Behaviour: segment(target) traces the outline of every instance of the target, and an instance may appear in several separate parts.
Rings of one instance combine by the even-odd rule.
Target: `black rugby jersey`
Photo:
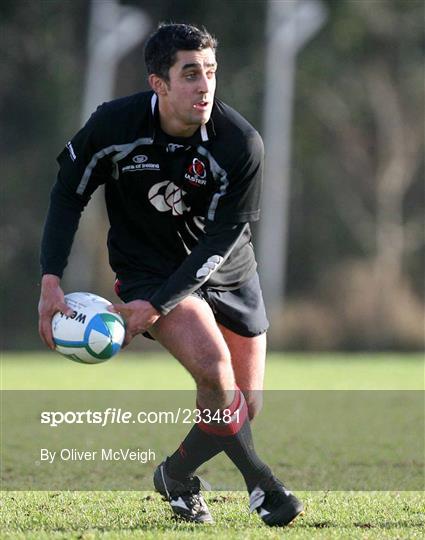
[[[183,298],[204,284],[224,290],[236,288],[253,274],[256,267],[249,222],[259,219],[259,203],[262,179],[263,145],[260,135],[242,116],[218,99],[214,101],[211,119],[190,138],[170,137],[160,129],[157,96],[152,92],[143,92],[101,105],[84,126],[66,146],[58,158],[60,169],[53,189],[42,242],[41,259],[42,272],[62,276],[81,214],[91,195],[99,185],[105,185],[105,196],[110,225],[108,244],[110,265],[120,279],[161,278],[165,282],[150,301],[162,313],[167,313]]]

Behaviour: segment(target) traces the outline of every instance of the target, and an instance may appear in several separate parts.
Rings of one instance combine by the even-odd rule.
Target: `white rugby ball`
[[[52,320],[52,330],[57,352],[77,362],[89,364],[96,364],[106,361],[120,351],[125,335],[125,324],[123,318],[118,314],[112,313],[107,310],[107,306],[112,304],[107,300],[92,293],[76,292],[65,295],[65,302],[73,311],[72,316],[67,316],[60,312],[55,315]]]

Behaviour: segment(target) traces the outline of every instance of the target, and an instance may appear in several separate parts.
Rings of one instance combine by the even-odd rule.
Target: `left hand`
[[[107,308],[112,312],[121,314],[124,318],[126,322],[126,333],[123,345],[123,347],[129,344],[133,337],[144,332],[158,320],[161,315],[148,301],[142,300],[135,300],[130,302],[121,304],[113,304]]]

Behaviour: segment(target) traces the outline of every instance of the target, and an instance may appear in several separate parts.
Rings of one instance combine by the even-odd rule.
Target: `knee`
[[[251,421],[261,412],[263,405],[263,397],[261,391],[253,391],[244,393],[246,402],[247,403],[248,413],[249,420]]]
[[[218,388],[226,390],[231,390],[233,387],[233,381],[234,379],[230,355],[229,351],[217,351],[209,355],[204,359],[199,362],[199,368],[197,371],[196,379],[197,385],[210,388]]]

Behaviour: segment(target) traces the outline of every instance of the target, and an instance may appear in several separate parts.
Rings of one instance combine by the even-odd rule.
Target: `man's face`
[[[215,74],[217,67],[214,51],[209,48],[199,51],[178,51],[175,64],[169,69],[169,81],[163,85],[163,90],[160,94],[160,115],[162,127],[172,135],[189,136],[196,131],[200,125],[207,123],[211,114],[216,85]]]

